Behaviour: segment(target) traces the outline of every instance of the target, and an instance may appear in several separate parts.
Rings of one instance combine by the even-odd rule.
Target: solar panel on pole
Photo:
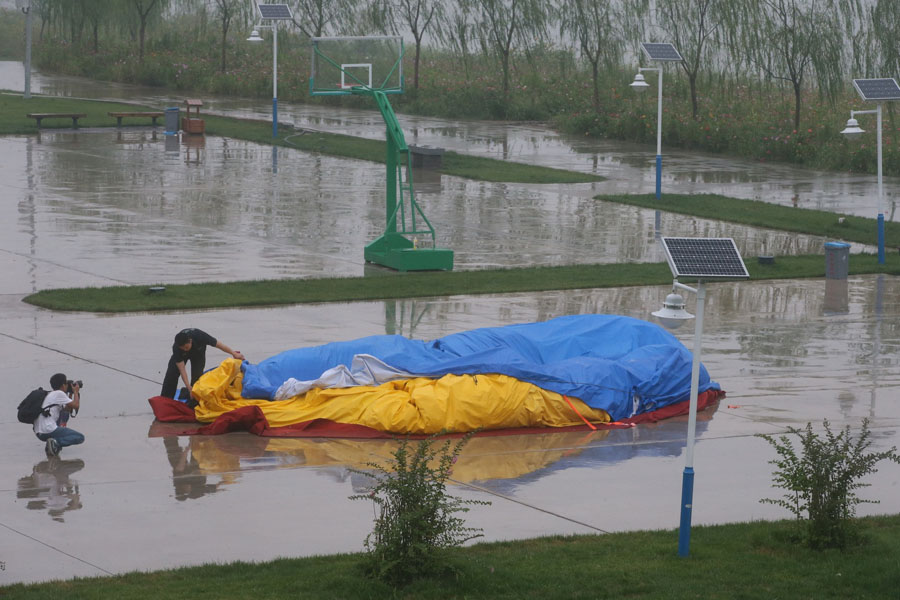
[[[652,43],[642,42],[641,45],[644,52],[650,60],[659,61],[683,61],[682,57],[675,47],[669,43]]]
[[[900,100],[900,87],[894,78],[879,78],[877,79],[854,79],[853,84],[860,96],[865,101],[893,101]]]
[[[669,265],[674,277],[693,277],[705,279],[714,278],[749,278],[749,274],[738,250],[732,238],[696,238],[662,237],[661,240]]]
[[[293,18],[291,10],[287,4],[257,4],[261,19],[268,20],[292,20]]]

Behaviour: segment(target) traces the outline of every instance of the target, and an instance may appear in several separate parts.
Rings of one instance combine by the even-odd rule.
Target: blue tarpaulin
[[[381,335],[286,351],[254,365],[245,361],[242,392],[244,398],[274,399],[276,391],[288,379],[315,380],[328,370],[340,365],[350,366],[357,355],[370,355],[393,368],[416,376],[439,377],[448,374],[504,374],[551,391],[580,399],[589,406],[607,411],[615,421],[689,399],[692,356],[685,346],[660,326],[630,317],[610,315],[573,315],[540,322],[470,330],[429,341],[413,340],[398,335]],[[719,388],[701,364],[699,392]]]

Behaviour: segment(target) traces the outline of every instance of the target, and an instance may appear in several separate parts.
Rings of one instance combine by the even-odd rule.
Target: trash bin
[[[165,109],[165,135],[173,135],[177,133],[179,129],[179,107],[171,107]]]
[[[826,279],[847,279],[848,275],[849,261],[849,254],[850,244],[842,242],[827,242],[825,245],[825,255]]]

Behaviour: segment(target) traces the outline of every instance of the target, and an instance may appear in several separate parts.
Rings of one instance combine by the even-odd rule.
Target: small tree
[[[444,549],[461,545],[465,542],[482,536],[481,529],[465,527],[463,519],[455,515],[469,510],[465,505],[488,505],[486,501],[464,500],[446,494],[446,485],[460,452],[472,435],[468,434],[454,444],[448,439],[439,447],[435,447],[435,436],[429,437],[412,447],[407,437],[393,453],[393,459],[388,465],[366,463],[374,472],[351,469],[352,472],[372,478],[375,484],[368,492],[351,496],[350,499],[372,500],[375,505],[375,529],[366,537],[365,546],[368,552],[367,570],[373,576],[392,585],[401,585],[420,577],[436,573],[441,567],[441,553]]]
[[[775,448],[780,458],[768,461],[778,468],[773,474],[773,486],[788,490],[781,499],[763,499],[759,502],[781,506],[791,511],[796,517],[801,537],[808,546],[815,549],[844,548],[853,540],[854,534],[852,523],[856,505],[862,503],[878,503],[878,501],[860,499],[854,491],[869,485],[858,481],[865,475],[876,472],[875,464],[885,459],[900,463],[900,458],[895,447],[883,452],[866,453],[871,443],[868,419],[864,419],[859,437],[854,439],[848,426],[837,435],[831,431],[828,421],[824,421],[825,435],[824,439],[814,432],[810,422],[803,431],[789,427],[789,433],[799,436],[802,451],[799,457],[789,437],[785,435],[776,438],[770,435],[758,434]]]

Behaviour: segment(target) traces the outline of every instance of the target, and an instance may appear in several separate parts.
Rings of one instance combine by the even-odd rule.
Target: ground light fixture
[[[259,15],[260,21],[252,31],[246,41],[255,43],[264,41],[259,33],[259,29],[271,29],[273,33],[273,105],[272,110],[273,138],[277,137],[277,126],[278,122],[277,109],[277,28],[279,21],[294,20],[290,7],[285,4],[256,4]]]
[[[678,556],[688,556],[689,552],[693,499],[694,470],[693,463],[695,441],[704,309],[706,294],[704,279],[740,278],[745,279],[750,277],[732,238],[688,238],[660,237],[673,277],[672,293],[668,294],[662,308],[652,314],[658,318],[665,327],[672,329],[679,327],[687,320],[695,317],[684,309],[684,299],[678,291],[687,291],[695,294],[697,298],[693,356],[692,361],[688,429],[686,438],[685,465],[682,481],[681,508],[678,548]],[[679,282],[678,277],[697,278],[696,288]]]
[[[878,212],[877,217],[877,232],[878,260],[879,264],[885,264],[885,232],[883,208],[884,204],[883,181],[882,104],[887,101],[893,101],[900,100],[900,87],[893,78],[880,78],[878,79],[854,79],[853,84],[859,95],[864,101],[877,103],[875,110],[851,110],[851,117],[847,122],[846,128],[840,132],[851,141],[859,141],[865,132],[859,126],[856,115],[865,114],[875,114],[877,118],[877,129],[876,133],[877,147]]]
[[[638,93],[643,93],[649,86],[644,77],[643,72],[648,71],[654,71],[658,72],[657,148],[656,159],[656,198],[661,199],[661,170],[662,166],[661,143],[662,105],[663,71],[662,64],[658,67],[640,67],[630,87]],[[679,62],[683,60],[681,56],[672,44],[666,43],[655,43],[641,42],[643,52],[649,60],[659,62]]]

